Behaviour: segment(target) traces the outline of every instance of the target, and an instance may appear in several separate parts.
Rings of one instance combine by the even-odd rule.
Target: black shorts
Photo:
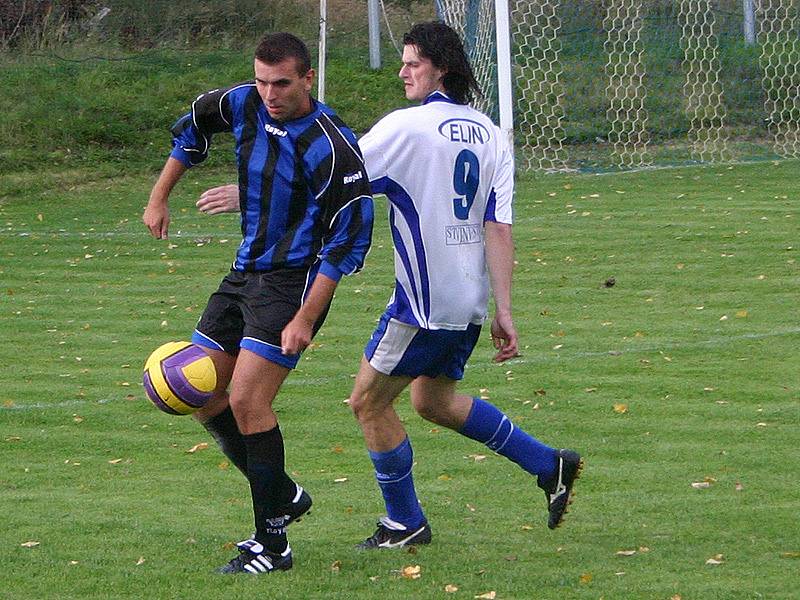
[[[245,348],[277,364],[294,369],[301,354],[285,355],[281,354],[281,332],[296,314],[311,284],[308,269],[279,269],[266,272],[251,272],[231,271],[222,281],[217,291],[212,294],[193,334],[192,341],[199,345],[237,355],[240,348]],[[314,335],[319,330],[327,314],[328,306],[313,327]]]

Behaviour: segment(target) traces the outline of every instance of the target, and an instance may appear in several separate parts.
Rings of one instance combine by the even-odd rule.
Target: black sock
[[[256,531],[255,539],[271,552],[282,552],[287,546],[284,517],[278,514],[279,510],[294,493],[295,488],[294,483],[285,472],[284,446],[282,435],[278,426],[271,430],[243,436],[247,451],[247,472],[251,490]]]
[[[234,415],[229,405],[224,411],[202,424],[214,439],[226,457],[247,477],[247,449],[242,435],[239,430]]]

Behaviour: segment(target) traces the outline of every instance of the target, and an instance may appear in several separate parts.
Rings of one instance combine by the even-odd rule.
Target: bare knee
[[[447,412],[446,407],[439,402],[426,397],[416,397],[412,396],[412,404],[416,412],[424,419],[431,422],[442,425],[447,426],[446,420]]]
[[[367,422],[372,419],[383,410],[382,403],[380,406],[376,401],[374,395],[367,390],[354,390],[350,397],[349,402],[350,407],[356,419],[361,423]]]
[[[441,426],[458,431],[465,421],[471,405],[471,397],[452,394],[437,395],[426,393],[412,394],[412,403],[417,413],[426,420]]]

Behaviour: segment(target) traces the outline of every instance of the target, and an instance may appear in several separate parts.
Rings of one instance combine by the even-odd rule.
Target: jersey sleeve
[[[484,221],[489,221],[508,224],[513,224],[513,212],[512,208],[514,191],[514,160],[509,141],[501,131],[497,128],[498,145],[496,166],[485,214]]]
[[[390,167],[386,160],[387,155],[397,156],[398,152],[395,146],[403,143],[403,137],[394,125],[396,113],[390,113],[373,126],[368,133],[360,138],[358,144],[363,156],[371,187],[372,194],[385,193],[384,189]]]
[[[323,223],[326,229],[319,256],[322,260],[320,272],[337,281],[344,275],[355,273],[361,269],[371,244],[373,221],[373,203],[365,167],[354,138],[351,133],[337,128],[331,132],[333,151],[333,158],[330,181],[319,197],[323,213]]]
[[[187,167],[192,167],[204,161],[207,157],[213,134],[232,131],[232,112],[230,92],[232,88],[225,88],[210,91],[200,95],[193,103],[190,112],[179,118],[171,128],[173,139],[173,149],[170,155],[181,162]]]

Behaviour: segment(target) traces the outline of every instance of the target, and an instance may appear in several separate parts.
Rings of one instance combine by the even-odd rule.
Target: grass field
[[[357,427],[346,404],[360,352],[391,291],[391,249],[380,198],[374,243],[365,271],[341,284],[331,316],[277,401],[291,472],[315,497],[314,513],[289,529],[296,563],[293,571],[259,578],[217,576],[212,570],[232,557],[232,544],[252,531],[248,492],[240,473],[228,465],[201,428],[188,417],[169,417],[144,400],[140,368],[151,349],[168,340],[186,338],[233,255],[239,236],[234,218],[197,215],[192,202],[203,188],[226,180],[222,170],[198,169],[188,174],[173,197],[172,238],[167,242],[150,239],[139,219],[154,176],[82,169],[55,175],[0,176],[0,365],[0,499],[4,522],[0,532],[1,598],[293,598],[702,599],[797,598],[800,540],[797,445],[800,438],[800,263],[800,164],[796,161],[595,176],[565,175],[523,179],[518,186],[516,221],[517,261],[514,298],[523,356],[501,366],[493,365],[487,339],[475,351],[463,387],[490,398],[521,426],[551,445],[575,447],[585,455],[587,465],[566,524],[554,533],[547,529],[543,495],[520,469],[471,441],[425,423],[399,402],[416,451],[417,488],[434,530],[434,543],[415,552],[357,553],[351,546],[370,533],[383,507]],[[418,579],[402,576],[410,566],[420,566]]]

